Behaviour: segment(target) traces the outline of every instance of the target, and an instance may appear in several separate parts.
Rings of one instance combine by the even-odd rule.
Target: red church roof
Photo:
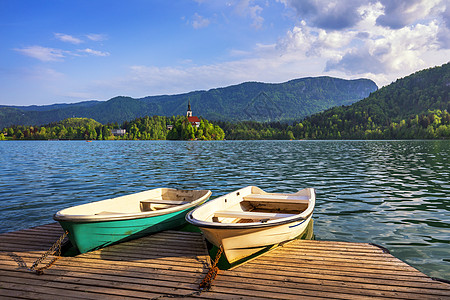
[[[188,121],[191,123],[198,123],[196,122],[200,123],[200,122],[199,118],[195,116],[190,116],[192,117],[188,117]]]

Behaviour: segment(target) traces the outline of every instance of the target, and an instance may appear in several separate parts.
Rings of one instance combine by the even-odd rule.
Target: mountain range
[[[0,106],[0,128],[15,125],[42,125],[73,117],[91,118],[104,124],[116,122],[120,123],[148,115],[159,115],[163,116],[184,115],[189,101],[195,115],[211,120],[234,121],[252,120],[265,122],[270,121],[288,121],[299,120],[303,118],[335,106],[349,105],[367,97],[379,88],[373,81],[366,79],[347,80],[325,76],[303,78],[275,84],[271,83],[249,82],[221,88],[217,88],[206,91],[195,91],[183,94],[152,96],[137,99],[123,96],[115,97],[107,101],[87,101],[69,104],[58,104],[39,106]]]

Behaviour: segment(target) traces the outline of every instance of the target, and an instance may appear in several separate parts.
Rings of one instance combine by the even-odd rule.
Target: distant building
[[[172,130],[173,129],[173,125],[168,125],[165,127],[169,130]]]
[[[112,129],[111,131],[112,135],[117,136],[124,136],[126,134],[126,130],[124,129]]]
[[[188,104],[187,115],[188,120],[191,124],[193,126],[198,128],[200,125],[200,119],[198,117],[194,116],[192,116],[192,112],[190,102],[190,100],[188,100]]]

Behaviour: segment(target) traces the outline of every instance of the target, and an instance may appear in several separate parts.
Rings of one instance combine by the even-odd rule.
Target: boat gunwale
[[[202,221],[195,219],[191,219],[191,212],[186,215],[186,221],[195,226],[202,228],[225,229],[229,230],[238,229],[242,230],[243,229],[251,229],[258,228],[271,227],[283,225],[300,221],[305,221],[314,213],[312,212],[305,216],[300,214],[295,216],[277,219],[265,222],[239,223],[221,223]]]
[[[53,215],[53,220],[60,222],[87,223],[105,222],[116,221],[141,219],[155,217],[168,214],[186,210],[195,207],[204,202],[211,196],[212,192],[209,190],[191,190],[194,191],[206,192],[203,196],[196,200],[185,204],[153,211],[149,211],[132,213],[119,213],[99,215],[94,214],[74,215],[70,215],[58,214],[65,209],[59,211]],[[94,201],[89,203],[81,204],[79,206],[97,202],[98,201]],[[109,199],[104,199],[99,201],[111,200]]]

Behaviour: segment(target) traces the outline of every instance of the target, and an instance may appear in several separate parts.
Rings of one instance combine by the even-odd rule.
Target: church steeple
[[[190,99],[188,99],[188,106],[187,113],[187,117],[192,117],[192,112],[190,103]]]

